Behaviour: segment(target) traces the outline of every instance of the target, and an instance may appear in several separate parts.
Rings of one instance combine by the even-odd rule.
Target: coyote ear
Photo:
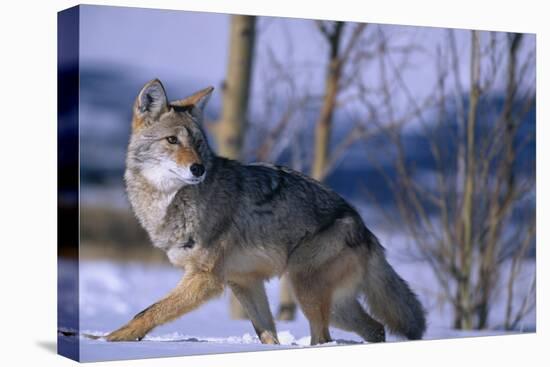
[[[185,108],[189,108],[192,115],[200,118],[209,99],[214,89],[214,88],[210,86],[195,93],[183,99],[172,102],[171,103],[172,106],[182,107]]]
[[[159,79],[154,79],[146,84],[142,89],[137,97],[134,109],[135,116],[144,117],[149,117],[155,121],[160,115],[168,110],[167,97],[163,86]]]

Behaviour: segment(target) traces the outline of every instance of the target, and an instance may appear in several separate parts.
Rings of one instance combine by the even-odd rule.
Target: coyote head
[[[142,89],[136,99],[133,110],[132,133],[128,149],[127,168],[129,172],[141,174],[147,181],[158,189],[165,192],[172,192],[186,185],[192,185],[201,183],[208,173],[210,158],[212,154],[201,126],[203,110],[213,89],[212,87],[204,89],[184,99],[169,103],[163,86],[159,80],[155,79],[147,83]]]

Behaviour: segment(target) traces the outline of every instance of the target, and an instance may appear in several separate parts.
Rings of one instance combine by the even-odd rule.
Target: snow
[[[303,314],[298,312],[296,320],[291,322],[276,321],[278,334],[281,345],[275,346],[261,344],[248,320],[232,320],[229,316],[229,296],[226,291],[223,296],[208,303],[175,321],[156,328],[140,342],[125,342],[109,343],[103,339],[93,340],[80,335],[80,359],[85,362],[112,360],[253,351],[309,347],[309,326]],[[162,297],[176,285],[183,272],[168,265],[85,260],[80,262],[79,284],[80,288],[80,331],[87,334],[104,335],[126,323],[137,313]],[[438,300],[437,287],[429,270],[420,263],[407,262],[394,251],[388,249],[389,260],[399,273],[407,280],[418,295],[428,311],[428,328],[424,339],[432,339],[497,335],[509,333],[499,328],[476,331],[458,331],[451,328],[452,316],[450,308]],[[354,334],[331,328],[331,335],[335,341],[320,347],[363,343],[362,339]],[[534,261],[526,261],[518,285],[517,304],[529,287],[535,267]],[[278,279],[265,283],[271,308],[274,313],[278,303]],[[491,314],[490,325],[497,326],[502,323],[505,306],[501,296]],[[535,330],[535,311],[527,316],[518,332]],[[63,270],[75,264],[61,262],[60,278],[72,277],[72,272]],[[387,335],[388,342],[403,340],[394,335]],[[70,343],[75,337],[59,336]],[[67,299],[68,295],[62,291],[60,295]]]

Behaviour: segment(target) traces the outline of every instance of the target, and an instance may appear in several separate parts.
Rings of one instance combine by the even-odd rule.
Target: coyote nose
[[[200,177],[204,174],[205,170],[205,169],[204,165],[195,163],[191,165],[190,170],[192,174],[196,177]]]

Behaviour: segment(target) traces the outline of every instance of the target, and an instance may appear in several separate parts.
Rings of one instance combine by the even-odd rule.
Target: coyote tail
[[[384,254],[384,249],[380,244],[376,238],[372,235],[370,245],[367,253],[366,276],[363,286],[363,291],[366,297],[368,306],[374,317],[387,326],[390,331],[404,336],[412,340],[421,339],[426,327],[425,312],[415,293],[410,289],[408,285],[395,271],[387,261]]]

